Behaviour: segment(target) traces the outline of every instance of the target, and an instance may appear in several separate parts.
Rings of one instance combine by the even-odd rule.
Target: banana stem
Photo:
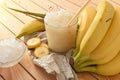
[[[44,19],[42,18],[38,18],[31,15],[29,15],[29,16],[42,22],[44,22]]]
[[[95,65],[97,64],[91,61],[87,61],[81,64],[78,65],[80,65],[79,68],[87,67],[88,66]]]
[[[37,13],[36,13],[25,11],[20,10],[8,7],[8,9],[15,10],[13,11],[19,12],[25,14],[29,16],[32,15],[38,17],[44,18],[45,16],[45,14]]]
[[[74,59],[74,62],[78,64],[76,65],[79,65],[89,60],[89,55],[81,55],[80,57],[79,55],[79,59],[77,56],[77,59]]]
[[[74,68],[76,71],[79,70],[79,66],[81,68],[80,65],[81,67],[81,64],[89,60],[89,56],[84,56],[86,55],[82,56],[81,56],[75,60],[74,61]]]
[[[76,47],[74,54],[71,56],[75,57],[79,52],[79,49],[77,48]]]
[[[91,66],[93,67],[89,66],[91,67],[86,67],[79,69],[79,72],[88,71],[88,72],[92,72],[96,73],[97,71],[96,67],[94,66],[95,67]]]

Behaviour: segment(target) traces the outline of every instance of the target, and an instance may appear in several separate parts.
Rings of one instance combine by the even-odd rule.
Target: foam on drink
[[[48,24],[55,27],[66,27],[69,20],[73,17],[73,13],[70,12],[66,10],[62,9],[61,10],[47,13],[44,20],[46,20],[44,21],[48,23],[46,24]]]

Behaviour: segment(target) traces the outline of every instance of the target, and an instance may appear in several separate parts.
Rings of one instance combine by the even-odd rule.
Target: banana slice
[[[41,43],[42,44],[39,46],[44,47],[48,48],[48,45],[45,43]]]
[[[41,42],[40,38],[36,37],[34,38],[32,38],[28,40],[26,44],[27,44],[27,46],[29,49],[38,47],[39,45],[40,47]]]
[[[36,58],[40,58],[49,54],[49,52],[48,48],[44,47],[40,47],[42,46],[35,48],[34,55]]]

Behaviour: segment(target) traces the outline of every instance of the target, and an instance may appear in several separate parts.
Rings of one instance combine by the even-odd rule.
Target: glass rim
[[[67,23],[64,27],[60,26],[61,27],[54,26],[54,24],[52,25],[48,24],[44,19],[44,23],[47,25],[52,26],[53,29],[53,27],[56,28],[67,28],[72,26],[77,25],[78,21],[78,18],[76,18],[73,23],[71,23],[68,27]]]

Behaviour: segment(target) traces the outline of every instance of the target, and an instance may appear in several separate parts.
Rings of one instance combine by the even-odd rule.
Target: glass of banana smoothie
[[[77,19],[74,21],[73,22],[70,26],[67,26],[68,22],[73,16],[74,14],[66,10],[62,9],[61,9],[57,11],[51,11],[53,12],[46,13],[46,15],[44,19],[46,31],[48,41],[48,45],[50,49],[56,52],[65,52],[74,47],[75,47],[76,29],[77,31]]]

